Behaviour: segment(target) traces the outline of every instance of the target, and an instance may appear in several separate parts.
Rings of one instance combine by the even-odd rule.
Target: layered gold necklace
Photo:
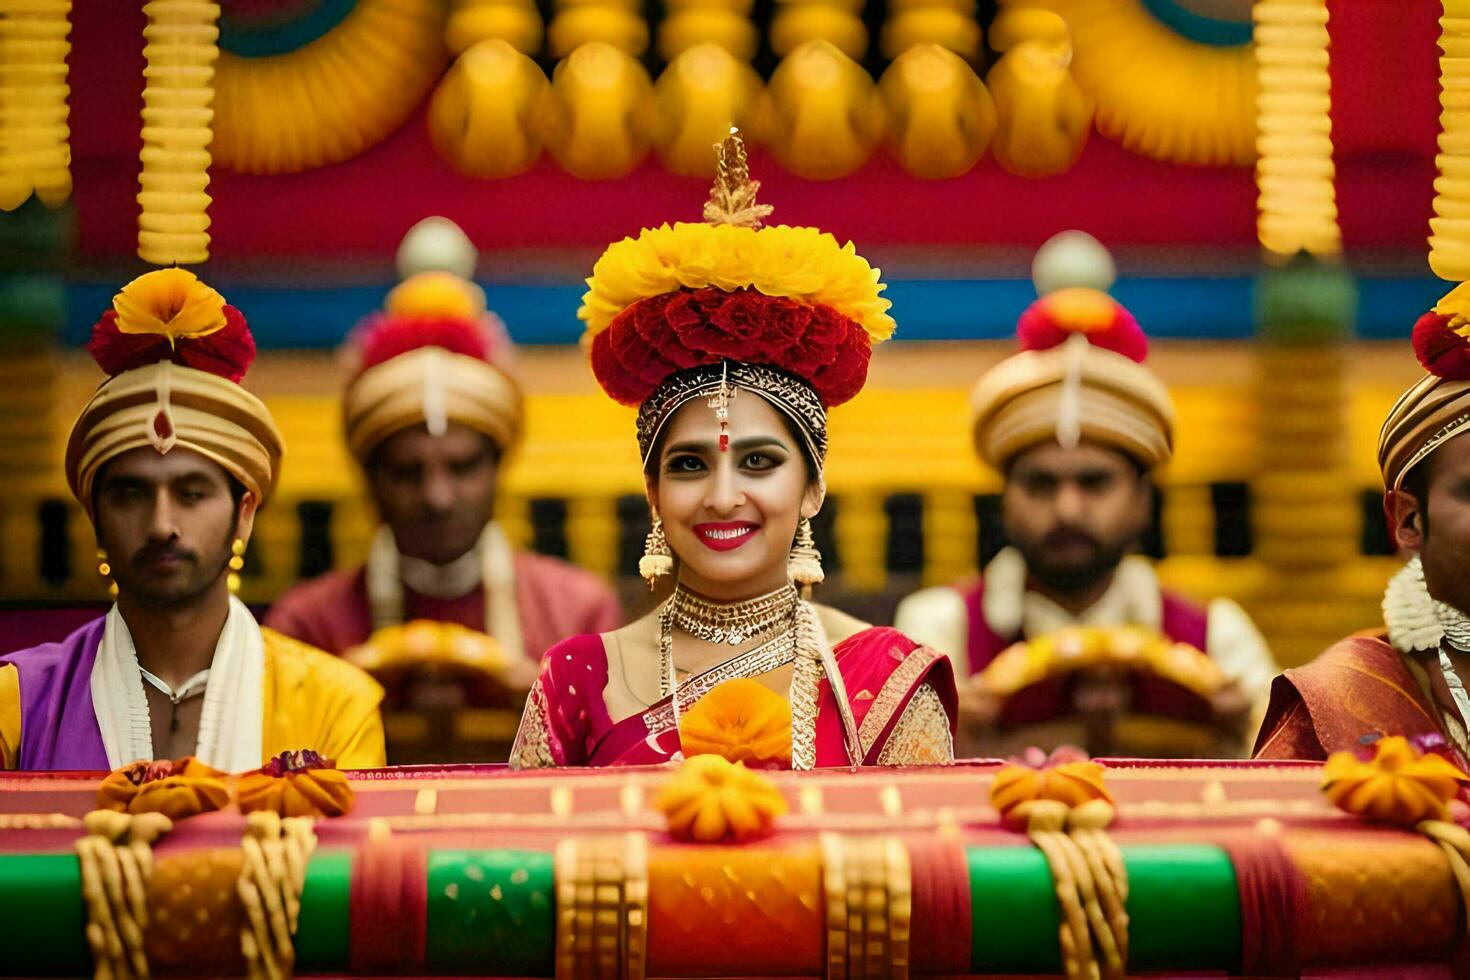
[[[666,698],[673,694],[677,685],[672,638],[674,627],[702,641],[733,646],[755,641],[756,647],[727,661],[722,667],[729,668],[739,664],[741,676],[750,676],[745,671],[755,665],[744,663],[749,655],[762,653],[768,654],[757,659],[769,660],[778,645],[786,658],[776,657],[779,661],[763,665],[765,670],[775,669],[794,658],[795,616],[799,601],[799,592],[789,583],[781,588],[761,596],[735,603],[717,603],[702,598],[679,586],[660,612],[661,697]],[[793,642],[774,645],[771,640],[781,634]],[[717,669],[714,673],[731,673]]]
[[[700,597],[682,587],[677,587],[670,600],[673,625],[695,638],[706,642],[738,646],[750,641],[766,639],[784,625],[789,624],[799,595],[794,585],[789,584],[764,595],[734,603],[717,603]]]

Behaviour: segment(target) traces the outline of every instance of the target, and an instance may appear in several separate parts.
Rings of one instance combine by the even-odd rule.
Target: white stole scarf
[[[229,773],[256,769],[262,764],[264,648],[261,630],[245,605],[231,596],[229,612],[218,639],[205,692],[195,757],[206,764]],[[108,613],[90,679],[93,706],[110,768],[116,769],[137,760],[154,758],[150,715],[134,642],[116,603]]]
[[[459,598],[483,583],[485,598],[485,632],[497,641],[513,663],[519,663],[525,652],[517,602],[513,550],[498,524],[493,521],[487,524],[474,549],[433,575],[425,575],[419,567],[426,563],[410,565],[398,551],[391,529],[385,525],[380,527],[371,545],[365,576],[373,630],[401,624],[404,617],[404,585],[411,567],[420,572],[406,583],[420,594],[443,599]]]
[[[1438,652],[1438,663],[1454,702],[1463,720],[1470,725],[1470,694],[1442,646],[1446,643],[1458,650],[1470,652],[1470,617],[1433,598],[1427,590],[1420,557],[1416,555],[1388,582],[1382,606],[1390,643],[1401,653],[1433,650]],[[1453,732],[1463,751],[1466,747],[1465,732]]]

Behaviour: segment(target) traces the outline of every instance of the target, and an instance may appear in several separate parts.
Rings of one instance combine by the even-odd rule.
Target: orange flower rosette
[[[1042,757],[1038,749],[1006,766],[996,774],[989,799],[1007,826],[1025,823],[1024,805],[1039,800],[1057,801],[1071,807],[1077,807],[1095,800],[1113,802],[1105,783],[1103,767],[1077,750],[1060,749],[1049,757]]]
[[[176,821],[192,816],[221,809],[229,803],[231,795],[227,774],[214,769],[190,756],[179,760],[140,760],[114,771],[104,778],[97,792],[97,808],[133,814],[156,812]]]
[[[705,754],[686,759],[679,771],[670,778],[654,801],[654,808],[666,816],[669,833],[677,839],[702,843],[741,843],[767,834],[777,818],[787,811],[786,800],[767,778],[717,754]]]
[[[1442,756],[1424,751],[1402,736],[1388,736],[1361,751],[1340,751],[1332,754],[1324,765],[1322,789],[1330,801],[1342,810],[1369,820],[1412,826],[1424,820],[1445,820],[1449,818],[1449,804],[1458,794],[1460,787],[1470,783],[1470,776]]]
[[[333,817],[343,815],[352,809],[356,797],[344,774],[313,750],[282,753],[259,770],[238,777],[236,795],[241,812],[270,811],[285,817]]]
[[[791,712],[788,700],[755,680],[738,678],[717,685],[681,717],[679,732],[684,755],[688,758],[704,755],[713,755],[754,768],[789,768],[791,757]]]

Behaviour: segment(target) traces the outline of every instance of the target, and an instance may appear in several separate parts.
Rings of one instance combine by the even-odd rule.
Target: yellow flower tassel
[[[1435,182],[1434,216],[1431,220],[1429,265],[1436,275],[1453,283],[1470,279],[1470,0],[1444,0],[1440,42],[1441,127],[1436,162],[1439,175]]]
[[[0,0],[0,210],[10,211],[18,207],[34,194],[50,207],[64,203],[71,194],[67,69],[71,0]]]
[[[1258,236],[1264,249],[1286,257],[1304,251],[1321,257],[1339,254],[1341,245],[1335,200],[1330,111],[1331,107],[1326,0],[1257,0],[1253,9],[1259,85],[1258,97],[1257,182],[1259,193]]]
[[[149,22],[144,31],[145,76],[142,161],[138,255],[156,265],[197,264],[208,259],[208,175],[213,116],[214,67],[219,56],[218,33],[219,4],[207,0],[151,0],[143,6]]]

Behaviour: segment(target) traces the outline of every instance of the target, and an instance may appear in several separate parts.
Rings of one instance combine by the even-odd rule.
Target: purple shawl
[[[24,771],[47,770],[105,771],[109,768],[90,693],[91,671],[104,631],[105,615],[79,628],[61,642],[45,644],[0,656],[0,665],[11,664],[18,670],[22,725],[19,769]]]

